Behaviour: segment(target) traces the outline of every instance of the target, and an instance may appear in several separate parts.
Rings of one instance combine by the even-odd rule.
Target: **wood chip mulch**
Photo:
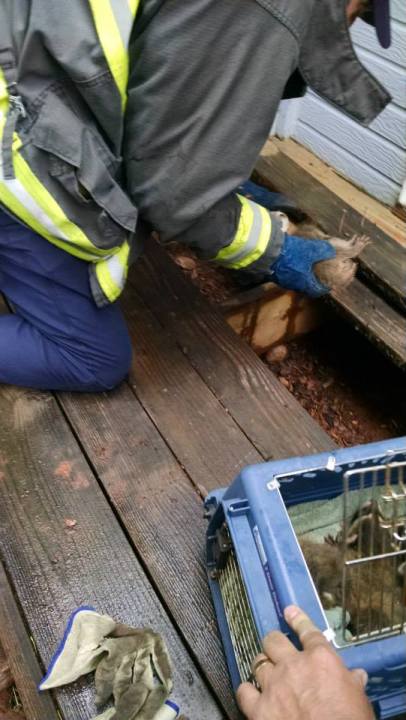
[[[268,364],[280,380],[339,446],[349,446],[382,440],[406,434],[406,376],[385,358],[351,327],[332,315],[330,334],[328,330],[328,323],[315,333],[272,351],[268,355]]]

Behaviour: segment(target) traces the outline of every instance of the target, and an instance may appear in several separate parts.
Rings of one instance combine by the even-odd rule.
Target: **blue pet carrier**
[[[209,581],[233,686],[251,678],[251,663],[261,647],[261,640],[269,631],[277,629],[289,635],[282,611],[289,604],[299,605],[325,634],[349,668],[364,667],[369,674],[368,693],[378,717],[389,718],[406,711],[405,569],[406,565],[406,438],[402,438],[313,456],[271,462],[245,468],[228,489],[220,489],[207,496],[206,507],[209,524],[207,538],[207,561]],[[319,551],[327,556],[327,577],[330,571],[340,578],[326,579],[313,561]],[[330,551],[339,562],[338,566],[328,561]]]

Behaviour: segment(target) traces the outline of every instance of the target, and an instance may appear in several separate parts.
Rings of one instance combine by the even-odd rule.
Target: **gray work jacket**
[[[127,98],[124,106],[110,58],[106,56],[106,29],[94,19],[90,0],[0,0],[0,8],[7,20],[9,35],[0,29],[0,68],[6,66],[11,50],[16,63],[15,82],[25,110],[14,122],[20,141],[20,155],[72,225],[83,232],[91,265],[130,240],[135,256],[138,251],[137,217],[160,233],[165,242],[175,237],[196,249],[204,258],[212,258],[233,240],[242,208],[233,190],[249,176],[269,131],[289,77],[301,77],[314,91],[363,124],[369,124],[390,100],[390,96],[357,59],[350,39],[345,14],[346,0],[141,0],[135,19],[128,17],[129,0],[110,0],[111,9],[124,38],[129,60]],[[275,222],[267,251],[247,271],[260,281],[282,245],[282,231]],[[101,304],[110,298],[91,281],[96,302]],[[15,214],[9,205],[0,180],[0,203]],[[59,244],[71,252],[73,239]],[[52,226],[46,236],[52,241]]]

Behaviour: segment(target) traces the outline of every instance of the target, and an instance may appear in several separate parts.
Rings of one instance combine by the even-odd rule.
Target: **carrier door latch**
[[[229,553],[232,549],[232,543],[227,526],[224,522],[223,524],[216,532],[216,541],[213,548],[214,552],[214,557],[216,565],[216,568],[218,571],[224,569]]]

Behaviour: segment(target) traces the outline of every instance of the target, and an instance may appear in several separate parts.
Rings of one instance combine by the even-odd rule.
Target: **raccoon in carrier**
[[[316,586],[323,608],[327,610],[339,607],[342,611],[340,624],[343,630],[343,637],[350,642],[399,631],[406,621],[406,550],[405,517],[403,507],[406,496],[395,489],[392,484],[388,484],[388,490],[380,488],[373,499],[363,503],[349,519],[343,519],[343,529],[337,536],[327,535],[322,543],[306,540],[299,540],[308,568]],[[401,464],[392,475],[404,474],[406,466]],[[388,512],[386,518],[382,513],[380,501],[389,503],[384,507]]]
[[[207,538],[207,562],[210,585],[230,671],[234,686],[250,678],[252,660],[261,648],[261,638],[274,629],[290,632],[283,618],[283,608],[290,604],[300,605],[322,631],[350,669],[363,666],[369,674],[368,693],[378,717],[391,717],[406,711],[406,438],[343,450],[330,454],[266,463],[245,469],[227,490],[217,490],[205,500],[209,523]]]

